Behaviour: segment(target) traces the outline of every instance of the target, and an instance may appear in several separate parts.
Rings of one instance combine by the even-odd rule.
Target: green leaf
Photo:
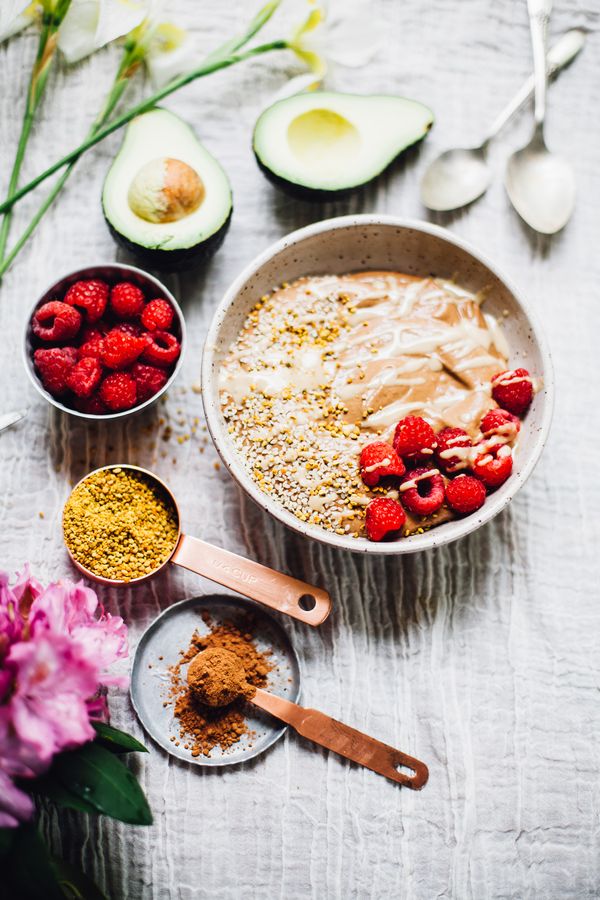
[[[67,863],[65,860],[54,857],[51,860],[51,864],[64,896],[70,900],[107,900],[106,896],[99,889],[83,872]]]
[[[95,742],[90,742],[74,750],[57,755],[51,770],[62,785],[70,792],[93,806],[97,812],[113,817],[129,824],[148,825],[152,823],[152,815],[145,796],[134,775],[117,756]]]
[[[78,811],[95,814],[97,811],[93,805],[81,797],[73,793],[64,786],[59,779],[52,767],[48,772],[28,784],[20,783],[20,786],[32,793],[46,798],[60,807],[73,809]]]
[[[133,751],[148,752],[147,748],[133,736],[102,722],[91,722],[97,734],[96,743],[115,753],[124,753]]]
[[[34,824],[26,824],[15,829],[10,853],[3,863],[2,888],[6,890],[4,896],[21,900],[64,900],[65,896],[58,883],[47,850]]]

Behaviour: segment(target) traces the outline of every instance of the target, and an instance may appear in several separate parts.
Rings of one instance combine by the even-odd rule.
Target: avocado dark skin
[[[209,238],[193,247],[173,250],[166,250],[146,248],[128,239],[114,228],[111,224],[103,210],[104,219],[109,230],[116,243],[133,255],[144,267],[164,272],[184,271],[194,268],[203,264],[219,249],[223,242],[230,226],[233,207],[227,219],[219,229]]]
[[[254,156],[260,170],[273,185],[289,196],[298,199],[310,202],[327,202],[345,198],[358,192],[371,183],[392,166],[409,151],[416,147],[422,142],[429,132],[431,125],[427,132],[411,144],[405,147],[382,169],[365,182],[346,188],[334,190],[319,189],[292,182],[280,176],[264,165],[253,147]]]

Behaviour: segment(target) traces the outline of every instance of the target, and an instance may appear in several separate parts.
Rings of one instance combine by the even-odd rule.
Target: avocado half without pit
[[[304,93],[278,101],[263,112],[256,123],[253,138],[253,149],[259,166],[270,181],[291,195],[310,200],[327,200],[343,196],[375,179],[405,150],[426,136],[434,121],[432,110],[420,103],[403,97],[388,95],[358,95],[325,91]]]
[[[203,261],[221,245],[229,225],[232,211],[232,195],[228,178],[219,163],[203,146],[187,123],[165,109],[156,108],[133,119],[127,128],[124,139],[105,180],[102,196],[103,212],[110,230],[116,241],[140,259],[147,267],[170,271],[187,268]]]

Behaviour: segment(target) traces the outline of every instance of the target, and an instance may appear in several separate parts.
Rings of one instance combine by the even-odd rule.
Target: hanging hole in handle
[[[402,763],[397,763],[394,767],[399,774],[404,775],[412,779],[417,775],[416,771],[412,768]]]
[[[312,611],[316,606],[316,599],[313,595],[309,594],[304,594],[298,598],[298,604],[301,609],[306,612]]]

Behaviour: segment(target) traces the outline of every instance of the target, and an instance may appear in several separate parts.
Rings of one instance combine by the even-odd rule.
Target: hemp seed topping
[[[125,468],[116,467],[93,472],[74,489],[65,506],[63,514],[63,531],[66,544],[76,561],[95,575],[112,580],[128,582],[152,573],[170,557],[178,538],[179,524],[176,510],[169,496],[160,486],[143,473]]]

